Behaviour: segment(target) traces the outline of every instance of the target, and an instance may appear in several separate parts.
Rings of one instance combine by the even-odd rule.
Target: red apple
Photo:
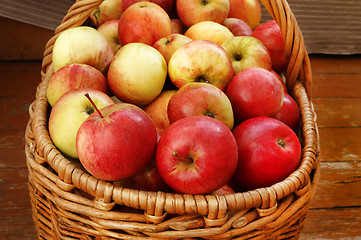
[[[134,4],[127,8],[121,16],[119,20],[119,26],[118,31],[120,43],[123,45],[134,42],[144,43],[149,45],[153,45],[159,38],[165,37],[171,34],[171,22],[169,17],[167,13],[158,5],[154,3],[150,2],[143,1]]]
[[[272,69],[271,72],[272,73],[275,75],[282,85],[283,89],[285,93],[288,93],[287,85],[286,84],[282,77],[279,75],[281,74],[279,74]]]
[[[296,102],[295,101],[289,94],[285,93],[284,95],[283,104],[280,110],[271,116],[271,117],[279,120],[287,125],[295,131],[298,129],[300,120],[300,110]]]
[[[261,41],[251,36],[238,36],[223,42],[222,46],[230,56],[232,63],[233,69],[236,74],[248,68],[255,67],[260,67],[268,70],[272,70],[272,65],[270,56],[268,51]]]
[[[285,42],[280,28],[276,21],[270,20],[262,23],[253,30],[252,36],[262,41],[268,50],[270,54],[272,63],[272,67],[276,72],[280,72],[285,71],[287,65],[287,61],[285,51]]]
[[[69,91],[74,89],[85,88],[90,88],[98,90],[103,92],[107,94],[109,93],[109,89],[106,77],[97,69],[86,64],[71,64],[63,67],[54,73],[50,79],[47,89],[47,98],[50,105],[54,106],[55,102],[64,94]]]
[[[94,176],[100,179],[108,181],[115,181],[129,177],[137,173],[147,165],[154,153],[157,142],[157,134],[153,123],[147,114],[141,109],[135,105],[124,103],[116,103],[101,109],[97,112],[91,115],[80,127],[77,134],[76,143],[76,147],[79,159],[85,169]]]
[[[210,193],[213,195],[222,195],[235,193],[234,189],[229,185],[227,184],[218,189]]]
[[[183,0],[177,0],[176,2],[177,12],[179,17],[184,24],[188,27],[200,22],[205,21],[211,21],[216,22],[222,24],[227,17],[228,13],[229,13],[230,5],[228,0],[209,0],[205,1]]]
[[[223,25],[229,29],[233,34],[235,36],[251,36],[253,31],[252,30],[247,23],[240,19],[236,18],[228,18],[224,21]]]
[[[128,178],[121,180],[119,183],[120,186],[139,190],[148,191],[156,191],[171,192],[172,190],[163,180],[160,175],[156,166],[155,158],[152,158],[144,168],[140,171],[134,175]]]
[[[174,85],[179,88],[188,83],[193,82],[205,82],[214,85],[224,91],[234,75],[231,59],[227,53],[220,45],[208,40],[194,40],[187,43],[174,52],[168,63],[168,70],[169,76]]]
[[[174,90],[163,90],[159,96],[151,103],[149,105],[145,106],[144,111],[149,115],[153,122],[156,128],[159,135],[161,136],[163,133],[170,125],[169,119],[167,113],[168,105],[170,98],[178,91]]]
[[[191,116],[208,116],[218,120],[225,124],[229,129],[233,129],[234,120],[232,107],[231,103],[225,93],[218,88],[210,84],[205,83],[193,82],[194,83],[189,83],[180,88],[170,99],[168,105],[168,117],[171,124],[183,118]]]
[[[261,11],[261,6],[259,0],[229,0],[230,8],[228,16],[230,18],[236,18],[240,19],[244,21],[250,26],[252,30],[256,28],[259,24],[261,19],[262,12]]]
[[[186,43],[187,43],[193,40],[181,34],[171,34],[167,36],[162,38],[161,38],[154,43],[153,46],[156,49],[162,54],[167,63],[168,63],[170,58],[176,50],[182,46]]]
[[[239,122],[253,117],[264,116],[269,117],[281,109],[283,101],[284,92],[281,84],[277,78],[271,72],[261,68],[250,68],[241,72],[234,77],[228,87],[226,93],[232,104],[235,117]]]
[[[283,180],[298,168],[300,163],[301,155],[301,146],[299,140],[293,130],[283,123],[275,119],[267,117],[257,117],[244,121],[232,131],[237,142],[238,150],[238,165],[233,177],[234,180],[238,185],[241,191],[246,191],[264,187],[268,187]]]
[[[188,28],[184,35],[192,39],[193,40],[209,40],[215,42],[220,45],[227,40],[230,39],[234,38],[234,36],[230,30],[226,27],[218,23],[211,21],[203,21],[198,23],[197,23]]]
[[[172,30],[171,32],[173,33],[184,34],[187,28],[181,20],[177,18],[170,19],[171,21]]]
[[[158,144],[156,152],[156,162],[158,170],[164,181],[172,188],[178,192],[193,194],[202,194],[211,192],[220,188],[228,182],[232,176],[237,165],[237,149],[236,142],[231,132],[227,126],[219,121],[206,116],[192,116],[180,120],[171,125],[165,133],[161,137]]]
[[[167,12],[168,16],[169,15],[172,13],[173,9],[173,0],[122,0],[123,2],[122,6],[124,11],[129,7],[134,4],[138,2],[144,1],[148,1],[154,3],[158,5]]]
[[[89,17],[91,21],[95,26],[99,26],[106,22],[106,21],[113,20],[118,20],[122,14],[127,8],[135,3],[142,1],[143,0],[104,0],[96,9],[92,11]],[[169,15],[173,12],[174,4],[173,0],[144,0],[147,1],[152,2],[158,5],[164,9]]]
[[[108,42],[112,49],[115,55],[118,50],[119,50],[121,46],[119,42],[118,31],[118,26],[119,20],[115,19],[116,20],[110,20],[105,22],[97,28],[97,31],[103,35]]]

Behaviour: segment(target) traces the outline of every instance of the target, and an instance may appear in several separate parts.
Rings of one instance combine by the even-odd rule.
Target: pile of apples
[[[150,1],[124,0],[106,0],[90,15],[88,24],[63,31],[58,37],[53,47],[52,64],[54,71],[47,88],[47,96],[51,109],[49,120],[49,134],[55,146],[69,159],[79,160],[83,168],[97,178],[113,182],[117,185],[142,190],[197,194],[223,194],[269,186],[283,180],[299,167],[301,156],[301,145],[296,133],[300,119],[300,111],[294,99],[289,95],[284,81],[280,76],[286,67],[285,44],[279,27],[274,20],[261,23],[261,7],[258,0],[154,0]]]

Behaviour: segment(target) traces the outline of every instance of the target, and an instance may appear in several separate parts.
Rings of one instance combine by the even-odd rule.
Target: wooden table
[[[336,56],[317,56],[311,56],[314,81],[312,98],[318,118],[318,124],[320,133],[321,155],[321,177],[318,191],[308,214],[308,218],[301,237],[302,240],[317,239],[361,239],[361,112],[361,56],[344,57]],[[28,119],[28,106],[34,100],[36,88],[40,79],[40,69],[41,63],[37,61],[29,62],[0,62],[0,161],[0,239],[15,240],[25,240],[36,239],[31,213],[27,183],[27,171],[24,150],[24,132],[26,123]]]

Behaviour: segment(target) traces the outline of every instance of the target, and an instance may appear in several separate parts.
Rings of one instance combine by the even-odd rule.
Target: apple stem
[[[177,152],[173,152],[173,154],[172,155],[182,161],[182,162],[191,163],[193,162],[193,159],[192,158],[188,158],[182,157],[177,154]]]
[[[86,92],[85,97],[89,98],[88,99],[91,103],[94,108],[97,112],[101,118],[104,118],[100,111],[95,104],[94,101],[93,101],[88,93],[87,94]]]
[[[279,145],[280,146],[283,148],[285,148],[286,144],[286,142],[284,140],[280,139],[278,139],[277,142]]]

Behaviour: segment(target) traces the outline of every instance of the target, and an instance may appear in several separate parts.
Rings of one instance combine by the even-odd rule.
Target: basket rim
[[[65,191],[77,188],[92,195],[96,201],[103,203],[99,208],[107,208],[112,207],[114,203],[132,207],[137,206],[151,215],[163,216],[164,212],[172,212],[169,201],[179,201],[192,205],[188,210],[186,205],[180,212],[193,212],[203,215],[210,215],[218,217],[224,216],[225,213],[219,214],[225,208],[229,211],[253,208],[269,209],[277,205],[277,201],[293,193],[311,190],[311,175],[313,170],[317,168],[319,164],[317,160],[318,151],[318,133],[315,113],[309,95],[309,90],[312,82],[310,65],[308,56],[304,46],[302,34],[288,5],[287,1],[283,0],[276,1],[276,8],[273,1],[261,0],[263,4],[280,26],[285,37],[288,42],[287,46],[292,46],[288,53],[290,61],[286,74],[287,84],[301,109],[302,115],[302,134],[305,142],[303,146],[301,164],[297,170],[284,180],[269,187],[256,189],[245,192],[232,193],[221,196],[184,194],[144,191],[114,186],[112,183],[97,179],[80,169],[65,157],[61,153],[52,143],[47,128],[47,114],[49,107],[46,97],[45,90],[48,82],[53,72],[51,58],[52,45],[60,32],[70,27],[81,25],[85,22],[84,14],[81,14],[82,20],[77,19],[80,15],[72,13],[82,11],[89,12],[100,4],[103,0],[77,0],[64,18],[63,22],[57,29],[54,36],[49,40],[44,53],[42,76],[42,80],[37,89],[36,99],[30,107],[30,121],[29,127],[33,128],[34,133],[37,144],[34,154],[38,154],[43,160],[47,162],[58,175],[60,187]],[[137,202],[141,198],[147,199],[148,203],[134,203],[128,199],[130,194],[134,194]],[[298,44],[294,43],[295,39],[299,40]],[[81,186],[80,182],[88,183]],[[202,208],[199,203],[205,204]],[[79,182],[74,184],[74,179]],[[87,186],[92,183],[92,187]]]

